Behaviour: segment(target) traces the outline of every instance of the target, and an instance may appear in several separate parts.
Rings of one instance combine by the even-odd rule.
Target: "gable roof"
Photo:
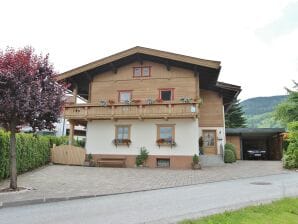
[[[126,50],[98,60],[76,68],[65,72],[57,76],[58,81],[66,79],[77,75],[97,68],[106,65],[114,66],[110,64],[120,60],[132,56],[136,55],[136,58],[141,55],[150,56],[175,62],[181,62],[187,64],[192,65],[195,70],[195,66],[203,67],[212,69],[220,71],[220,61],[215,61],[197,58],[179,54],[147,48],[138,46]]]

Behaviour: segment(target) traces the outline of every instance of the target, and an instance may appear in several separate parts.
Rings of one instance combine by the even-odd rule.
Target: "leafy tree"
[[[239,100],[238,100],[234,102],[231,107],[225,115],[225,124],[227,128],[241,128],[246,127],[246,121],[242,107],[239,102]]]
[[[277,106],[275,113],[275,117],[278,121],[279,120],[285,124],[290,123],[288,122],[298,121],[298,83],[294,81],[293,81],[295,85],[294,86],[294,90],[291,90],[287,88],[286,89],[289,95],[289,96],[286,101],[285,101]]]
[[[39,129],[53,129],[53,122],[57,122],[57,119],[61,112],[63,104],[64,92],[63,86],[59,85],[55,82],[55,73],[52,66],[48,60],[48,56],[36,55],[31,47],[27,47],[17,50],[9,48],[5,51],[0,51],[0,123],[6,130],[10,131],[10,189],[17,189],[17,175],[16,152],[16,133],[21,125],[30,125],[34,130]]]

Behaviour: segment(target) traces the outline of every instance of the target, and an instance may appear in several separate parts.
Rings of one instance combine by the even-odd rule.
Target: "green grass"
[[[210,216],[195,220],[186,220],[181,222],[180,224],[298,224],[298,198],[286,198],[269,204],[249,207],[238,210],[237,211],[227,212],[220,214]]]

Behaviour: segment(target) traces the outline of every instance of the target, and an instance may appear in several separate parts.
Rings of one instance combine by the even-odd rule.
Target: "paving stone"
[[[181,186],[193,184],[197,184],[242,178],[279,174],[283,173],[292,172],[283,169],[280,161],[238,161],[234,164],[228,164],[218,167],[210,167],[199,170],[174,170],[166,169],[110,168],[81,167],[77,166],[51,165],[19,176],[18,181],[19,186],[37,189],[21,193],[10,193],[0,194],[0,203],[28,200],[34,200],[42,198],[53,198],[53,200],[58,200],[58,198],[76,197],[78,198],[90,195],[95,195],[119,193]],[[5,188],[10,184],[7,180],[0,182],[0,188]]]

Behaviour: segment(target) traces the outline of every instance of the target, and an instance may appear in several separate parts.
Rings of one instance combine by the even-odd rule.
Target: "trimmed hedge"
[[[224,152],[224,162],[227,163],[232,163],[236,161],[235,155],[233,151],[228,149],[227,148]]]
[[[57,145],[64,143],[64,137],[47,136],[35,136],[32,134],[17,133],[16,138],[17,162],[17,170],[19,174],[33,169],[37,168],[46,164],[50,161],[50,149],[53,143]],[[0,180],[4,179],[9,177],[9,150],[10,146],[9,145],[10,141],[9,137],[9,133],[0,130]]]
[[[226,143],[225,145],[224,158],[224,162],[227,163],[231,163],[236,162],[236,149],[234,145],[230,143]]]

